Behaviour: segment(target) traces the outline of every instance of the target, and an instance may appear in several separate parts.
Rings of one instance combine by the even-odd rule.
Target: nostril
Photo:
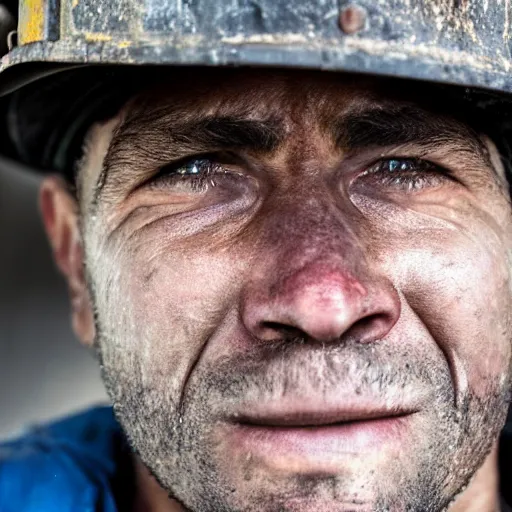
[[[369,343],[377,341],[385,337],[394,324],[393,316],[385,313],[380,313],[369,315],[356,321],[349,329],[329,341],[336,342],[352,341],[358,343]],[[283,323],[271,321],[264,321],[259,324],[258,334],[258,338],[267,341],[279,341],[308,340],[313,341],[314,338],[310,334],[299,328]]]
[[[309,337],[301,329],[282,323],[269,321],[265,321],[260,323],[258,331],[259,331],[259,337],[264,340],[270,341],[271,340],[283,340],[305,339]]]
[[[391,315],[384,313],[378,313],[376,314],[369,315],[356,321],[347,331],[344,336],[345,337],[360,343],[370,343],[376,341],[385,337],[391,329],[395,323],[394,319]]]

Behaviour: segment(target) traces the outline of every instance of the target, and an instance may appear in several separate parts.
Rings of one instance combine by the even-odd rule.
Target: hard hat
[[[505,93],[512,93],[512,0],[96,0],[19,0],[17,32],[9,35],[9,49],[0,66],[0,91],[6,121],[4,150],[36,166],[64,170],[85,127],[97,114],[99,105],[116,90],[115,99],[122,99],[118,85],[127,93],[152,77],[156,79],[164,66],[256,66],[344,71],[417,79]],[[140,66],[148,66],[143,74]]]

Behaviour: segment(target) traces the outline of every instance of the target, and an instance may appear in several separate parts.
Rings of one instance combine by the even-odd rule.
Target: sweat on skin
[[[424,105],[424,96],[401,82],[318,72],[190,69],[130,100],[115,118],[90,128],[80,166],[77,201],[58,178],[46,178],[41,193],[42,212],[57,262],[69,281],[75,330],[82,341],[96,349],[115,412],[133,447],[138,465],[138,496],[133,510],[212,512],[336,512],[340,511],[493,512],[498,509],[496,448],[508,407],[511,355],[510,290],[511,209],[505,173],[493,141],[437,104]]]

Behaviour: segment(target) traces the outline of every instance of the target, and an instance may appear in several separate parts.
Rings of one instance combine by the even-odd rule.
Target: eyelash
[[[400,189],[406,192],[412,192],[426,188],[438,186],[446,179],[453,179],[449,171],[426,160],[414,158],[401,158],[397,157],[378,161],[365,170],[359,177],[365,179],[377,179],[380,185]],[[205,192],[210,186],[214,187],[219,174],[228,175],[237,174],[227,170],[212,158],[202,157],[164,166],[160,170],[153,182],[158,185],[162,184],[166,186],[173,185],[182,182],[194,192],[201,193]]]
[[[412,192],[426,188],[439,186],[444,180],[454,180],[449,171],[429,161],[415,158],[391,158],[386,160],[380,160],[365,170],[360,176],[363,178],[373,178],[378,179],[379,184],[388,187],[393,187],[408,192]]]
[[[220,174],[230,174],[223,166],[211,159],[205,157],[203,158],[191,159],[180,163],[167,165],[161,168],[153,182],[157,184],[173,185],[182,182],[192,189],[192,191],[200,193],[206,191],[209,186],[216,187],[215,177]]]

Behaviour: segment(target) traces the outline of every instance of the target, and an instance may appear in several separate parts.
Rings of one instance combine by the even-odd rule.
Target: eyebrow
[[[272,120],[265,121],[242,119],[231,117],[212,117],[186,125],[177,130],[173,127],[173,137],[177,143],[188,145],[202,146],[206,148],[233,149],[242,149],[262,153],[272,153],[284,142],[284,134],[280,123]]]
[[[346,116],[331,127],[331,135],[337,147],[351,150],[374,147],[396,146],[417,143],[427,146],[449,143],[476,153],[484,159],[486,163],[490,163],[487,148],[477,133],[464,122],[460,122],[453,118],[434,114],[424,109],[408,105],[392,107],[374,107],[362,112],[355,112]]]

